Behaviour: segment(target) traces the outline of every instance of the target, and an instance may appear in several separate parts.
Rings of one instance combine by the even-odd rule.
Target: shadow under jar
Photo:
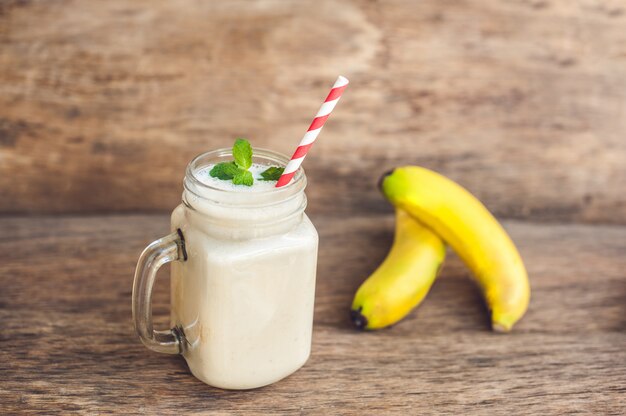
[[[252,189],[226,190],[210,186],[200,181],[197,173],[209,165],[232,160],[231,149],[222,149],[199,155],[188,165],[184,182],[183,202],[173,211],[171,218],[172,234],[154,242],[145,249],[138,262],[133,290],[133,315],[137,331],[143,343],[152,350],[183,355],[195,377],[210,385],[226,389],[247,389],[259,387],[278,381],[299,369],[310,356],[318,241],[318,233],[304,212],[306,205],[304,170],[300,169],[288,186],[256,191]],[[158,267],[171,261],[171,331],[154,331],[151,318],[151,292]],[[285,155],[255,148],[254,163],[283,166],[289,161]]]

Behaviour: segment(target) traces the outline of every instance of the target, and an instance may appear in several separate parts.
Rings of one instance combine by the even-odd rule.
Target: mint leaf
[[[233,179],[236,174],[238,173],[239,169],[235,163],[236,162],[224,162],[215,165],[209,173],[211,177],[216,177],[221,180],[229,180]]]
[[[267,169],[261,173],[262,180],[267,181],[277,181],[283,173],[284,169],[285,168],[281,167],[272,166]]]
[[[233,184],[239,185],[252,186],[254,181],[252,173],[248,171],[252,164],[252,148],[249,142],[245,139],[236,139],[232,149],[234,161],[216,164],[209,173],[211,177],[215,177],[221,180],[232,180]]]
[[[237,173],[233,178],[233,184],[239,185],[252,186],[254,181],[253,177],[251,172],[244,170],[240,169]]]
[[[252,149],[250,143],[246,139],[242,139],[238,138],[234,143],[232,151],[235,162],[239,168],[247,170],[251,167],[252,163]]]

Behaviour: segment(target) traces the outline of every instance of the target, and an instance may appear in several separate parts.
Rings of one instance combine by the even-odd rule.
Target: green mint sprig
[[[234,161],[232,162],[226,162],[217,164],[212,168],[210,172],[210,176],[215,177],[221,180],[232,180],[234,177],[240,170]]]
[[[252,186],[254,182],[253,174],[248,170],[252,165],[252,148],[249,142],[245,139],[239,138],[235,140],[232,151],[234,161],[220,163],[215,165],[209,173],[211,177],[217,178],[221,180],[232,180],[233,184],[239,185]],[[260,180],[267,181],[276,181],[282,174],[285,168],[272,166],[261,173]]]
[[[284,171],[284,167],[278,167],[272,166],[267,169],[261,173],[262,180],[267,181],[277,181],[280,177]]]
[[[236,165],[241,169],[246,170],[250,168],[252,164],[252,148],[249,142],[245,139],[238,138],[235,141],[232,152]]]
[[[246,170],[241,170],[232,178],[233,184],[239,185],[252,186],[254,181],[252,174],[252,173]]]

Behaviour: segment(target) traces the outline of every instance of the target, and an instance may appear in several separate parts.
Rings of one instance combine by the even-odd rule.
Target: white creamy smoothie
[[[171,219],[172,230],[181,229],[187,257],[186,261],[172,263],[171,275],[172,303],[171,322],[183,335],[183,354],[193,374],[202,381],[214,386],[229,389],[247,389],[263,386],[282,379],[302,366],[310,356],[316,271],[318,236],[314,227],[304,212],[306,204],[304,171],[300,170],[289,185],[275,189],[276,181],[263,181],[259,174],[270,166],[284,166],[287,158],[272,152],[255,150],[254,163],[249,169],[255,179],[252,186],[239,185],[212,177],[209,173],[216,163],[229,159],[230,155],[226,150],[202,154],[189,165],[184,183],[183,203],[174,210]]]
[[[348,84],[346,77],[339,76],[291,157],[263,149],[253,149],[249,141],[243,138],[236,138],[231,149],[220,149],[199,155],[188,164],[183,183],[182,203],[171,213],[171,233],[149,243],[139,256],[133,280],[132,313],[135,330],[142,343],[152,351],[170,354],[182,354],[194,376],[207,384],[224,389],[251,389],[274,383],[299,369],[308,360],[311,350],[318,240],[317,231],[304,212],[307,201],[305,193],[306,177],[300,166]],[[152,317],[152,293],[158,270],[167,263],[171,264],[171,329],[155,330]]]

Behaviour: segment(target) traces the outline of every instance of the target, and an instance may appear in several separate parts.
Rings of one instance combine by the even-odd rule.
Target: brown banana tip
[[[366,317],[361,314],[361,312],[362,308],[360,308],[356,310],[351,310],[350,315],[352,321],[356,327],[357,329],[364,330],[366,327],[368,322]]]
[[[497,322],[493,322],[492,325],[492,330],[497,333],[505,333],[510,332],[511,328],[506,326],[502,324]]]
[[[382,187],[384,179],[388,176],[392,174],[394,171],[394,169],[390,169],[392,170],[387,171],[380,176],[382,177],[379,178],[377,186],[378,186],[378,189],[382,191]]]

